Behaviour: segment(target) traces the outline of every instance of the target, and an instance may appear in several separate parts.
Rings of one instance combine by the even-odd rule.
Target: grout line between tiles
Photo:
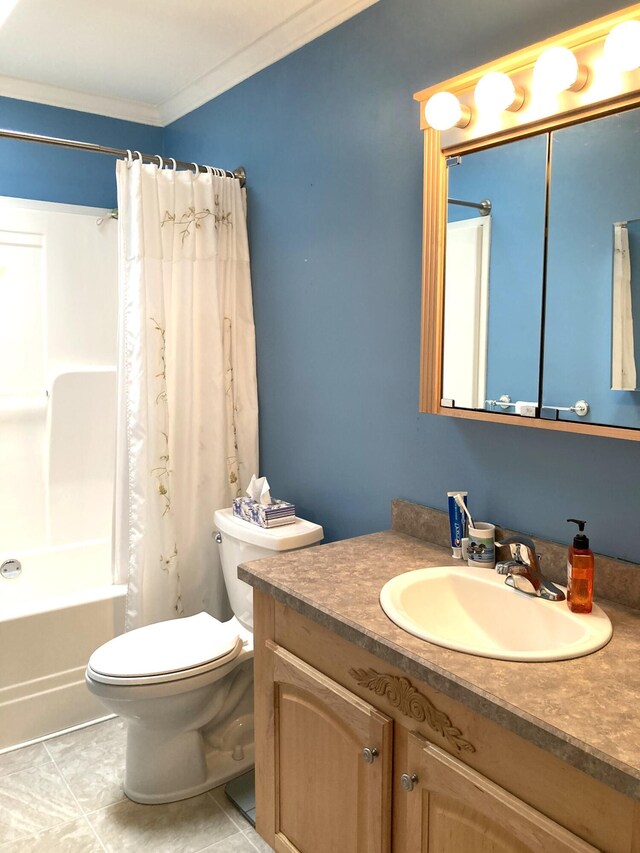
[[[47,741],[56,739],[67,734],[82,730],[101,723],[106,722],[117,717],[114,713],[102,717],[62,729],[51,733],[0,749],[0,755],[8,754],[32,746],[40,744],[44,745]]]
[[[8,779],[17,774],[31,771],[42,767],[52,762],[52,761],[48,752],[48,760],[37,763],[32,765],[26,766],[10,772],[11,773],[0,774],[0,780],[4,780]]]
[[[214,788],[207,791],[206,793],[209,797],[215,804],[229,819],[238,830],[238,831],[242,832],[243,828],[234,818],[233,814],[224,807],[215,797],[214,792],[218,788]]]
[[[0,843],[0,851],[11,848],[12,846],[31,841],[52,831],[61,829],[73,823],[77,822],[80,818],[76,817],[53,826],[41,829],[36,832],[11,841]]]
[[[237,835],[241,835],[254,849],[258,850],[246,834],[249,830],[254,828],[240,815],[243,822],[249,824],[245,827],[241,826],[234,818],[233,813],[240,814],[231,806],[230,810],[225,809],[223,805],[215,798],[214,792],[216,787],[205,792],[221,812],[229,819],[236,829],[238,831],[227,838],[231,838]],[[207,850],[206,846],[200,850]]]
[[[100,837],[96,829],[93,825],[88,819],[86,815],[83,817],[90,828],[93,834],[96,838],[100,846],[105,853],[108,853],[108,849],[105,845],[103,841]]]
[[[42,767],[52,764],[60,780],[67,788],[78,808],[80,808],[80,814],[53,824],[47,827],[25,835],[13,841],[0,843],[0,850],[10,846],[11,844],[28,841],[37,837],[51,830],[58,829],[79,819],[84,817],[80,804],[64,778],[59,768],[51,756],[51,760],[31,767],[24,768],[20,771],[15,771],[15,773],[36,771]],[[7,779],[16,774],[11,773],[4,776],[3,779]]]
[[[241,836],[242,834],[238,829],[238,831],[230,835],[225,838],[221,839],[217,842],[211,843],[205,843],[205,846],[199,848],[191,853],[201,853],[214,847],[220,845],[224,842],[228,841],[236,836]],[[222,847],[219,849],[222,850]]]
[[[261,853],[260,849],[254,844],[252,840],[249,836],[245,834],[245,838],[254,849],[260,853]],[[260,836],[261,840],[263,839]]]
[[[91,816],[118,805],[122,800],[90,810],[85,810],[76,796],[61,767],[48,747],[46,742],[42,742],[47,760],[33,766],[14,771],[2,778],[7,778],[11,775],[51,764],[54,768],[61,782],[69,792],[79,811],[77,816],[54,826],[48,829],[55,829],[81,819],[89,826],[91,833],[95,838],[104,853],[109,853],[108,848],[90,819]],[[239,836],[245,838],[251,848],[261,853],[259,849],[247,834],[253,827],[230,805],[227,810],[224,804],[218,801],[214,795],[214,788],[206,792],[216,811],[228,819],[234,830],[228,838]],[[209,843],[197,849],[203,852],[212,845]],[[43,831],[22,838],[22,840],[34,838]],[[4,846],[0,845],[0,850]]]
[[[241,826],[238,826],[231,816],[224,808],[215,798],[212,791],[216,789],[211,789],[205,792],[209,797],[210,800],[214,803],[216,807],[231,823],[235,827],[238,832],[242,832]]]
[[[47,747],[46,741],[43,745],[45,749],[50,756],[53,764],[63,782],[71,794],[76,804],[80,811],[80,814],[95,836],[103,851],[107,853],[107,849],[91,823],[87,818],[85,811],[82,806],[65,777],[63,772],[55,760],[55,759]]]

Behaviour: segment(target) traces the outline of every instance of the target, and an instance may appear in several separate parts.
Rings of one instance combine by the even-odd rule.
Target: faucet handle
[[[516,545],[520,546],[523,545],[529,548],[534,554],[536,546],[532,539],[524,535],[510,536],[499,542],[495,542],[496,547],[501,547],[509,545]]]
[[[510,547],[511,556],[516,562],[527,566],[537,573],[539,572],[539,562],[541,555],[537,554],[535,544],[531,538],[524,535],[512,536],[495,543],[496,547]],[[526,549],[524,555],[521,552],[521,548]]]

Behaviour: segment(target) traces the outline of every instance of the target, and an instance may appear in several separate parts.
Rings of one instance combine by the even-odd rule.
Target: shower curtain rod
[[[22,141],[34,142],[116,156],[128,157],[128,150],[104,146],[96,144],[16,131],[5,129],[0,129],[0,138],[7,138]],[[152,155],[141,153],[142,159],[152,162],[162,161],[164,165],[181,167],[191,169],[196,165],[199,171],[205,172],[207,167],[192,163],[176,160],[158,155]],[[236,178],[244,188],[246,182],[246,170],[241,166],[232,171],[223,170],[228,177]]]

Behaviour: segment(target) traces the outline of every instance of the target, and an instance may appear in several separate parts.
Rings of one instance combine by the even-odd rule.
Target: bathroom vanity
[[[379,590],[392,576],[417,568],[454,563],[445,547],[405,534],[402,519],[391,530],[240,566],[239,576],[254,586],[256,767],[257,830],[278,853],[451,851],[613,851],[640,851],[640,721],[637,714],[640,680],[634,661],[640,651],[640,614],[627,606],[604,602],[615,629],[611,642],[597,653],[574,660],[550,663],[520,663],[475,657],[432,645],[401,630],[386,617],[378,602]],[[421,535],[432,535],[439,513],[394,501],[394,519],[407,514],[420,523]]]

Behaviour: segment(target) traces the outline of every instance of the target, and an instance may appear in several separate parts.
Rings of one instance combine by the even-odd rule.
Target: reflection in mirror
[[[552,133],[544,345],[543,406],[570,407],[578,400],[588,400],[590,412],[580,420],[594,423],[640,428],[640,395],[634,393],[636,382],[630,388],[630,375],[621,381],[620,370],[612,365],[612,353],[619,348],[612,344],[612,329],[620,327],[620,317],[614,317],[612,293],[612,231],[615,237],[614,223],[630,223],[640,218],[640,109],[636,108],[556,130]],[[626,365],[633,359],[629,338],[631,314],[624,323]],[[576,413],[559,411],[561,420],[578,420]]]
[[[612,359],[611,391],[638,391],[638,370],[640,350],[640,219],[629,222],[614,223],[613,279],[612,284]]]
[[[442,395],[457,407],[514,413],[516,400],[538,404],[546,191],[547,135],[541,135],[461,156],[459,164],[448,167],[448,216],[445,270],[443,377]],[[480,209],[456,203],[460,201],[479,205],[485,198],[491,201],[491,215]]]
[[[486,366],[490,236],[491,216],[448,223],[445,266],[447,271],[445,298],[443,376],[443,397],[454,401],[456,406],[467,408],[484,408],[486,396]]]

